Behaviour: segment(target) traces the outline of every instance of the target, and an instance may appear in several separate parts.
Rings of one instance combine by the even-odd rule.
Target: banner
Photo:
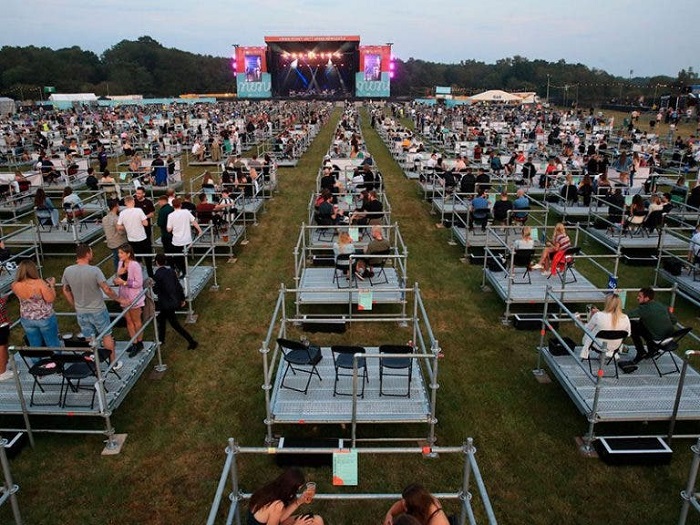
[[[390,82],[389,73],[382,72],[379,81],[365,80],[365,72],[356,72],[356,97],[370,97],[374,98],[385,97],[390,97]]]
[[[269,98],[272,96],[271,89],[272,83],[271,81],[271,73],[260,73],[260,81],[251,81],[246,79],[246,73],[239,73],[236,75],[237,83],[237,92],[238,98]]]

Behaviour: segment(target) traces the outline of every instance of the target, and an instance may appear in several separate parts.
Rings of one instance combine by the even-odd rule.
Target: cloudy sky
[[[171,0],[2,0],[0,45],[22,46],[33,45],[58,48],[76,45],[100,53],[120,41],[148,35],[167,47],[217,56],[230,56],[232,44],[263,45],[265,35],[360,35],[362,44],[394,43],[394,54],[402,59],[413,58],[450,63],[472,59],[492,64],[499,59],[518,55],[533,59],[579,63],[625,77],[633,70],[634,76],[675,75],[684,68],[700,69],[700,2],[696,0],[674,0],[668,4],[654,0],[480,0],[401,0],[299,0],[295,2],[280,0],[254,0],[247,2],[211,0],[205,2]]]

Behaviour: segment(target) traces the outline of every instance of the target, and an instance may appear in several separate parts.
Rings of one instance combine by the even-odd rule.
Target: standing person
[[[56,298],[54,277],[45,280],[41,279],[38,269],[33,260],[27,259],[20,262],[12,287],[13,292],[19,300],[20,306],[20,320],[30,346],[57,348],[61,346],[57,318],[54,311],[53,304]]]
[[[304,486],[305,481],[303,473],[297,468],[289,468],[274,480],[253,493],[249,502],[249,512],[247,522],[250,525],[323,525],[323,520],[320,516],[311,514],[293,515],[301,505],[311,503],[315,493],[315,489],[307,488],[301,495],[297,495],[298,491]]]
[[[102,220],[102,225],[105,235],[105,241],[112,254],[112,260],[115,274],[117,272],[119,261],[118,252],[118,248],[127,242],[127,238],[125,232],[119,229],[117,224],[119,215],[119,203],[117,199],[108,199],[107,203],[109,211]]]
[[[3,381],[8,380],[13,377],[13,371],[8,369],[9,356],[8,347],[10,328],[10,324],[6,306],[7,300],[7,296],[0,296],[0,382]]]
[[[129,357],[133,357],[143,349],[141,328],[142,322],[141,315],[145,300],[143,294],[137,301],[137,297],[143,292],[143,278],[141,265],[135,260],[133,248],[127,243],[118,248],[119,266],[113,282],[120,287],[118,293],[122,307],[126,310],[125,317],[128,333],[133,342],[127,349]]]
[[[677,320],[666,306],[654,300],[655,294],[654,290],[648,286],[639,290],[637,295],[638,307],[627,314],[631,321],[631,334],[636,350],[636,356],[631,362],[635,365],[644,359],[653,355],[655,350],[653,345],[655,341],[660,341],[671,335],[674,331]]]
[[[76,264],[69,266],[65,269],[62,277],[63,293],[67,301],[76,311],[78,324],[85,337],[91,340],[106,331],[111,323],[109,313],[104,301],[103,294],[115,301],[121,302],[117,293],[108,285],[102,272],[98,267],[91,265],[93,258],[93,251],[88,245],[79,244],[76,250]],[[102,345],[109,350],[111,355],[110,362],[114,364],[114,370],[120,370],[123,365],[122,361],[116,361],[115,344],[111,332],[104,335]]]
[[[103,172],[107,169],[108,161],[108,157],[104,145],[100,145],[98,151],[97,158],[99,165],[99,171]]]
[[[402,491],[402,499],[393,504],[385,516],[383,525],[393,525],[394,516],[398,516],[405,513],[417,519],[421,525],[449,525],[448,517],[442,508],[440,502],[423,487],[419,484],[411,484]]]
[[[143,257],[149,277],[153,277],[152,261],[151,258],[152,248],[150,240],[146,232],[146,227],[148,224],[148,219],[142,209],[135,207],[135,199],[131,196],[126,196],[124,200],[126,208],[120,212],[117,224],[120,229],[126,232],[127,238],[129,243],[139,257]]]
[[[177,318],[176,312],[178,308],[184,307],[186,298],[181,284],[174,270],[167,265],[167,260],[165,254],[160,253],[155,256],[156,268],[154,276],[154,292],[158,298],[157,310],[159,313],[157,319],[158,325],[159,341],[163,344],[165,343],[166,327],[166,321],[171,325],[173,329],[183,337],[188,343],[187,350],[193,350],[197,348],[199,343],[180,324]]]
[[[201,228],[190,211],[182,208],[182,201],[177,197],[173,202],[174,211],[168,215],[167,222],[167,230],[172,233],[173,252],[178,254],[173,257],[173,262],[179,271],[181,277],[185,276],[186,272],[186,268],[184,250],[188,245],[192,243],[192,235],[191,228],[194,227],[200,236],[202,232]]]
[[[138,187],[135,191],[134,201],[135,207],[142,210],[148,219],[148,223],[145,227],[146,234],[152,246],[152,223],[155,216],[155,207],[153,201],[147,198],[143,187]]]
[[[169,254],[173,253],[172,238],[172,234],[167,229],[167,217],[175,210],[169,201],[168,196],[164,194],[160,196],[158,200],[159,206],[156,223],[160,230],[161,236],[161,240],[163,247],[164,254]]]

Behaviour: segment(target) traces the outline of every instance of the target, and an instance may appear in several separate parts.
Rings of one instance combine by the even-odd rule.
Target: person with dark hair
[[[274,480],[253,493],[249,502],[248,525],[323,525],[323,520],[320,516],[312,514],[294,515],[295,511],[303,504],[311,503],[315,494],[315,489],[307,486],[302,494],[298,495],[299,490],[304,486],[305,481],[303,473],[298,468],[289,468]]]
[[[151,257],[152,249],[150,238],[148,237],[146,228],[149,224],[149,220],[143,210],[135,206],[135,199],[131,196],[124,197],[125,209],[120,212],[117,223],[119,229],[125,231],[127,236],[128,241],[139,257],[143,257],[149,277],[153,277],[152,261]]]
[[[655,294],[653,288],[646,287],[639,290],[637,295],[638,307],[628,312],[628,316],[631,321],[631,334],[636,350],[636,355],[632,362],[635,365],[644,359],[653,355],[654,351],[653,345],[655,341],[660,341],[669,336],[674,332],[677,319],[666,306],[654,300]]]
[[[174,211],[167,216],[167,229],[172,235],[173,252],[178,254],[172,256],[173,263],[177,268],[182,278],[186,273],[186,264],[184,251],[193,241],[191,228],[194,227],[198,233],[198,235],[202,235],[202,230],[192,213],[183,207],[182,201],[177,197],[173,202]]]
[[[510,218],[508,212],[513,210],[513,202],[509,200],[507,190],[503,190],[500,194],[500,199],[494,203],[493,209],[492,211],[493,215],[494,223],[501,225],[507,225],[508,221]]]
[[[176,311],[185,305],[186,298],[181,284],[174,270],[167,265],[167,260],[165,254],[159,253],[155,256],[156,269],[154,276],[154,286],[153,290],[158,298],[157,310],[159,313],[157,319],[158,327],[159,341],[163,344],[165,343],[166,327],[166,322],[188,342],[187,350],[192,350],[196,349],[199,343],[180,324],[177,318]]]
[[[173,206],[169,203],[168,195],[164,194],[159,196],[158,202],[159,206],[156,223],[160,230],[162,246],[163,246],[164,253],[169,254],[173,253],[172,240],[172,234],[167,229],[167,218],[174,210]]]
[[[112,260],[116,274],[119,262],[118,252],[118,248],[127,242],[126,233],[118,228],[117,224],[119,213],[119,203],[117,199],[107,199],[108,212],[102,220],[102,225],[105,235],[105,241],[108,247],[112,252]]]
[[[96,191],[99,190],[99,185],[98,181],[96,177],[94,168],[89,167],[87,171],[87,176],[85,180],[85,183],[88,189],[92,191]]]
[[[54,226],[58,226],[58,212],[53,205],[50,199],[46,194],[43,188],[38,188],[35,193],[34,200],[35,213],[37,218],[42,224]]]
[[[128,334],[133,341],[127,350],[129,357],[133,357],[143,349],[141,328],[142,322],[141,313],[146,300],[143,295],[139,296],[143,291],[143,277],[141,265],[135,259],[134,251],[131,245],[127,243],[118,248],[118,254],[120,262],[113,283],[119,287],[118,294],[121,300],[122,307],[126,310],[125,316]]]
[[[402,514],[406,514],[416,519],[420,525],[449,525],[449,520],[439,501],[433,496],[420,484],[411,484],[404,489],[402,493],[402,499],[394,503],[385,516],[383,525],[395,525],[394,517]]]
[[[122,361],[115,362],[116,357],[114,340],[111,333],[107,331],[111,323],[109,313],[105,304],[103,294],[123,305],[123,301],[112,289],[107,283],[102,272],[98,267],[91,265],[93,258],[92,248],[85,244],[78,244],[76,251],[76,264],[69,266],[65,269],[61,280],[63,284],[63,294],[70,305],[76,309],[78,326],[87,339],[93,339],[104,333],[102,345],[111,352],[111,361],[114,365],[114,370],[119,370],[123,365]]]

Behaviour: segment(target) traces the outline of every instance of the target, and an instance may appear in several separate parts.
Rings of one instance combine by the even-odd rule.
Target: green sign
[[[56,88],[53,86],[44,86],[43,90],[45,94],[46,93],[54,93],[56,92]]]

